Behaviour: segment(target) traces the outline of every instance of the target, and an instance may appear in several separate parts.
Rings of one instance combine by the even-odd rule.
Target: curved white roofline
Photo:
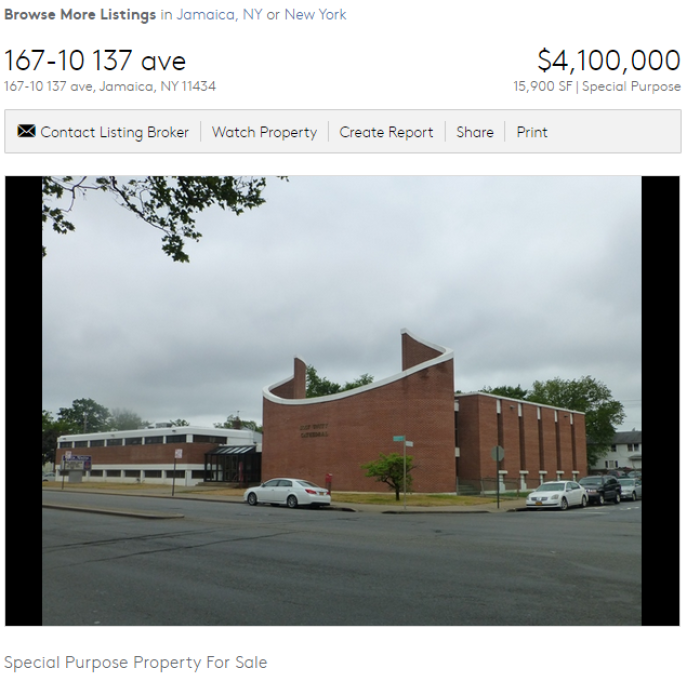
[[[268,387],[263,388],[263,397],[271,402],[289,405],[302,405],[313,403],[315,404],[339,400],[379,388],[436,365],[453,359],[454,353],[452,349],[430,343],[414,335],[404,328],[400,332],[407,335],[416,341],[443,354],[391,376],[354,389],[337,393],[332,395],[301,399],[285,399],[271,393],[272,390],[291,381],[294,377],[290,377]]]

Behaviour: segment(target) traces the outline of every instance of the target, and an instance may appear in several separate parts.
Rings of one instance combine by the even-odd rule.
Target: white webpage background
[[[2,22],[3,51],[41,48],[54,55],[65,49],[130,48],[134,55],[185,56],[187,80],[216,81],[215,93],[3,93],[4,109],[554,109],[682,109],[684,124],[681,154],[567,155],[298,155],[290,154],[194,155],[2,155],[4,175],[35,175],[44,173],[195,174],[261,173],[267,175],[491,175],[496,176],[681,175],[682,290],[687,300],[683,308],[685,347],[694,339],[698,213],[695,201],[698,189],[697,25],[690,2],[590,2],[583,5],[546,0],[533,5],[517,2],[479,3],[343,2],[347,20],[298,22],[267,20],[240,22],[153,21],[145,25],[129,22]],[[418,693],[452,688],[535,693],[552,686],[583,693],[591,688],[659,688],[684,692],[697,643],[696,560],[689,552],[683,565],[682,625],[681,629],[431,628],[4,628],[2,653],[33,657],[67,653],[108,658],[143,652],[155,657],[218,654],[225,643],[234,653],[264,653],[276,666],[263,673],[199,673],[195,680],[177,674],[98,673],[68,677],[65,672],[38,671],[15,675],[3,669],[0,676],[4,692],[118,693],[160,689],[175,693],[304,688],[340,692],[405,690]],[[569,92],[515,92],[515,82],[582,78],[541,73],[538,56],[541,48],[565,49],[572,64],[579,49],[616,49],[625,61],[636,49],[679,50],[683,66],[671,77],[645,72],[641,81],[682,83],[681,92],[573,94]],[[16,10],[103,10],[162,11],[243,10],[247,6],[225,2],[188,4],[118,3],[76,5],[27,1],[4,4]],[[265,15],[293,6],[297,11],[318,11],[314,4],[269,2],[257,8]],[[695,526],[690,498],[684,509],[684,545],[694,544]],[[686,393],[695,391],[697,370],[684,364]],[[62,78],[72,82],[102,82],[101,75]],[[585,77],[599,83],[619,81],[614,75]],[[150,81],[133,66],[129,81]],[[697,411],[690,403],[682,412],[687,423]],[[17,78],[4,64],[2,82]],[[607,662],[603,676],[590,662]],[[554,676],[540,675],[546,665]]]

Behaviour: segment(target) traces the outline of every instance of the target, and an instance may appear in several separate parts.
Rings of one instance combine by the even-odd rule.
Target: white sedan
[[[248,505],[254,506],[259,503],[264,503],[276,505],[285,505],[290,508],[295,508],[299,506],[318,506],[331,504],[331,495],[326,489],[308,481],[290,478],[276,478],[268,481],[259,486],[248,489],[243,496]]]
[[[526,507],[558,508],[564,510],[571,506],[577,506],[586,507],[588,502],[588,497],[584,488],[575,481],[562,481],[545,482],[527,496]]]

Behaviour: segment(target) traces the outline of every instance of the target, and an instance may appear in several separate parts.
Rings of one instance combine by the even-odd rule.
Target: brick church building
[[[503,489],[526,489],[536,487],[542,480],[577,479],[586,475],[585,419],[583,413],[482,393],[454,394],[454,351],[427,342],[402,329],[402,363],[400,373],[358,388],[323,397],[306,398],[306,363],[295,357],[293,376],[263,390],[263,418],[264,430],[262,463],[263,479],[284,476],[303,478],[322,484],[330,473],[334,490],[357,491],[386,491],[386,486],[366,477],[361,465],[378,458],[380,454],[403,453],[403,444],[393,439],[401,435],[414,444],[407,452],[413,457],[413,488],[415,492],[450,493],[468,489],[472,491],[495,490],[497,475]],[[498,465],[492,455],[495,446],[503,447],[504,458]]]

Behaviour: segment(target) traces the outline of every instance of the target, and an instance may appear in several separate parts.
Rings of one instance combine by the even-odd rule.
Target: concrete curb
[[[42,507],[45,508],[92,513],[110,515],[131,517],[149,519],[171,519],[184,518],[185,515],[181,513],[171,513],[131,510],[125,510],[95,507],[89,507],[74,505],[66,505],[54,503],[42,503]]]

